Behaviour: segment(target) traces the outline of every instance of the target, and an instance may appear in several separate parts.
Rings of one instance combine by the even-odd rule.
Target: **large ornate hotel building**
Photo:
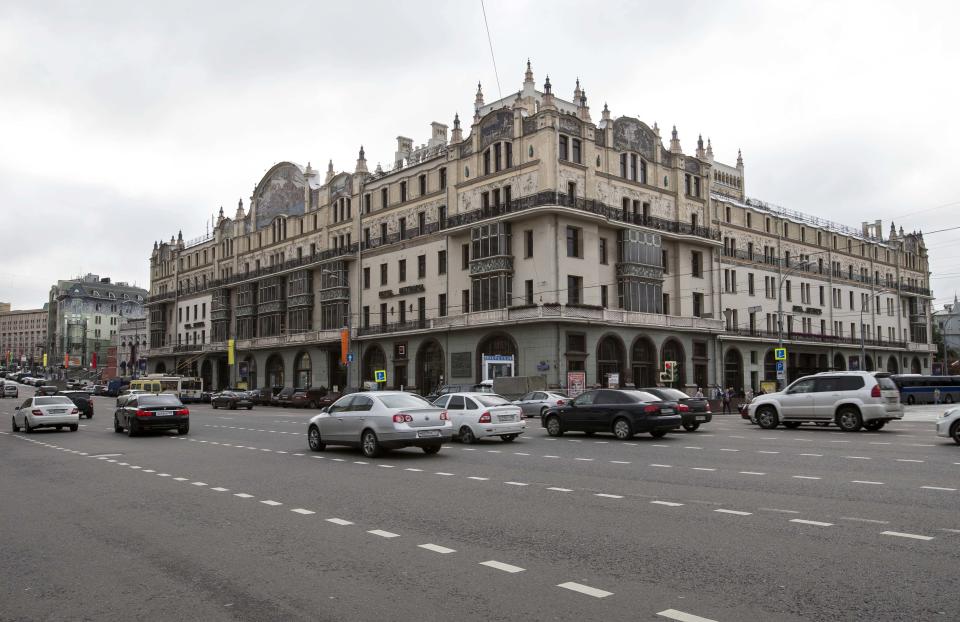
[[[544,375],[550,385],[566,386],[568,372],[585,371],[587,385],[609,382],[639,386],[656,384],[664,361],[678,362],[676,386],[755,386],[776,376],[773,352],[780,328],[789,353],[786,375],[859,366],[863,334],[867,369],[928,372],[931,354],[927,255],[921,235],[891,230],[885,238],[878,222],[856,230],[747,198],[742,157],[732,166],[715,161],[711,146],[698,139],[694,154],[683,153],[675,127],[665,145],[659,127],[625,115],[614,119],[606,104],[595,122],[578,81],[570,102],[554,95],[548,78],[538,91],[529,63],[521,91],[489,104],[478,87],[471,127],[432,123],[430,140],[419,146],[401,136],[390,168],[370,171],[362,147],[353,172],[320,171],[285,161],[272,167],[231,217],[221,213],[211,234],[186,244],[181,236],[153,245],[149,302],[150,370],[199,374],[214,388],[246,381],[251,386],[357,386],[386,370],[386,386],[428,391],[443,382],[474,382],[499,375]],[[349,365],[340,361],[344,326],[349,333]],[[227,339],[235,340],[236,366],[227,366]],[[778,294],[784,310],[778,325]]]

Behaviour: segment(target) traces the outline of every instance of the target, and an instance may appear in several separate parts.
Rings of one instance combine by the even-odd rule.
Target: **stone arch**
[[[310,388],[312,385],[312,360],[310,354],[305,351],[299,351],[294,360],[294,388]]]
[[[844,358],[842,354],[838,352],[834,355],[833,360],[833,371],[842,371],[846,370],[846,366]]]
[[[416,357],[416,386],[422,394],[427,395],[439,387],[445,379],[445,353],[439,342],[435,339],[428,339],[422,343],[418,349]]]
[[[920,361],[918,357],[914,356],[911,362],[911,374],[922,374],[922,369]]]
[[[729,347],[724,356],[724,377],[723,384],[724,388],[731,387],[738,389],[743,386],[743,358],[741,353],[737,347]]]
[[[668,361],[676,361],[676,366],[674,375],[675,379],[672,386],[679,387],[686,385],[686,363],[685,350],[681,342],[675,338],[669,337],[663,344],[660,355],[661,363]]]
[[[281,387],[285,386],[285,373],[283,359],[279,354],[274,353],[268,357],[265,366],[266,384],[266,388]]]
[[[596,348],[596,383],[602,386],[607,386],[607,374],[619,374],[620,379],[619,384],[625,383],[625,347],[620,337],[612,333],[608,333],[598,340]]]
[[[657,371],[657,347],[649,337],[642,335],[636,338],[631,347],[632,381],[636,387],[651,387],[656,386],[658,380]]]
[[[167,374],[167,369],[166,365],[162,360],[155,365],[154,372],[158,374]]]
[[[361,382],[375,381],[374,371],[378,370],[386,370],[386,356],[382,347],[376,344],[372,344],[365,349],[362,362],[362,373]]]
[[[886,369],[888,373],[895,374],[899,374],[899,367],[897,359],[895,356],[889,356],[888,359]]]
[[[519,349],[513,337],[507,333],[499,331],[486,334],[479,342],[476,351],[476,373],[478,382],[483,381],[483,355],[490,355],[513,356],[514,360],[514,367],[515,375],[518,368],[519,360]]]
[[[866,371],[870,372],[875,371],[873,356],[867,353],[864,358],[865,358],[864,365]]]

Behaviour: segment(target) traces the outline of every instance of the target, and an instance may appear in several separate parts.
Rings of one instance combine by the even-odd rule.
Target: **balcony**
[[[312,344],[334,342],[340,342],[340,328],[331,330],[309,331],[297,333],[288,333],[282,335],[236,340],[235,345],[236,350],[250,350],[300,344]]]
[[[716,333],[723,331],[723,320],[663,315],[576,305],[545,304],[498,309],[406,322],[372,326],[359,329],[358,336],[366,336],[420,330],[441,330],[453,328],[467,328],[477,326],[495,326],[507,323],[547,321],[558,320],[600,322],[605,324],[697,330]]]
[[[816,333],[803,333],[795,331],[791,332],[786,331],[782,334],[784,342],[809,342],[858,346],[862,343],[859,337],[827,335]],[[753,330],[746,328],[738,328],[736,329],[724,329],[723,336],[733,336],[750,337],[771,340],[779,339],[777,331]],[[893,348],[907,348],[907,343],[902,341],[885,340],[868,338],[864,340],[864,345],[871,346]]]
[[[471,276],[475,276],[499,272],[513,272],[513,256],[500,255],[485,258],[473,259],[469,264]]]

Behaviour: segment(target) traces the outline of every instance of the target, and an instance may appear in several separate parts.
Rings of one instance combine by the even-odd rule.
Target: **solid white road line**
[[[253,498],[253,495],[252,495],[245,493],[235,493],[234,496],[236,496],[240,498],[248,499],[249,498]]]
[[[649,503],[654,504],[663,505],[669,507],[677,507],[685,505],[682,503],[671,502],[667,501],[655,500]]]
[[[355,524],[353,522],[338,518],[327,518],[326,521],[337,525],[344,526]]]
[[[955,491],[958,489],[954,488],[945,487],[931,486],[921,486],[922,489],[930,490],[947,491]]]
[[[927,541],[934,539],[933,537],[907,533],[891,531],[885,531],[880,534],[885,535],[897,537]]]
[[[282,505],[282,503],[271,500],[262,500],[261,503],[270,506],[278,506]]]
[[[315,512],[313,511],[302,508],[296,508],[291,510],[292,512],[304,515],[308,515],[315,514]]]
[[[374,535],[385,538],[392,538],[399,537],[399,534],[377,529],[366,532]]]
[[[790,519],[790,522],[809,525],[826,527],[829,526],[833,526],[833,523],[800,519]]]
[[[657,615],[663,617],[681,622],[717,622],[714,620],[673,609],[669,609],[657,613]]]
[[[562,588],[569,590],[591,596],[598,598],[603,598],[612,595],[612,592],[610,592],[574,582],[565,582],[556,586]]]
[[[721,513],[736,515],[741,516],[747,516],[753,514],[750,512],[740,511],[724,509],[715,509],[714,512]]]
[[[510,573],[516,573],[524,571],[525,569],[520,567],[492,560],[479,563],[481,565]]]
[[[456,552],[456,550],[445,547],[430,543],[425,544],[417,545],[418,547],[438,553],[443,554],[448,554]]]

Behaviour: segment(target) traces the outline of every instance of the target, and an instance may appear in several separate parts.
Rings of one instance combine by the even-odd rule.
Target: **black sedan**
[[[662,438],[670,431],[679,428],[682,423],[679,405],[675,402],[662,400],[647,392],[636,390],[601,389],[584,392],[564,405],[546,410],[540,420],[550,436],[559,436],[568,431],[583,431],[589,436],[597,432],[611,433],[621,440],[628,440],[638,433],[649,433],[655,438]]]
[[[85,391],[78,391],[68,390],[56,392],[56,395],[61,395],[69,398],[77,407],[81,418],[85,417],[91,419],[94,414],[94,409],[90,394]]]
[[[120,433],[126,430],[129,437],[135,436],[143,431],[176,429],[181,436],[189,433],[189,411],[176,396],[169,394],[138,394],[129,398],[123,406],[116,409],[114,416],[114,431]]]
[[[253,402],[246,392],[223,391],[212,396],[210,403],[213,409],[224,408],[232,409],[243,408],[250,410],[253,408]]]
[[[681,405],[682,424],[684,429],[690,432],[697,430],[701,424],[712,421],[712,413],[707,398],[692,397],[681,391],[673,388],[655,387],[657,388],[643,388],[639,390],[652,394],[665,401],[674,401]]]

